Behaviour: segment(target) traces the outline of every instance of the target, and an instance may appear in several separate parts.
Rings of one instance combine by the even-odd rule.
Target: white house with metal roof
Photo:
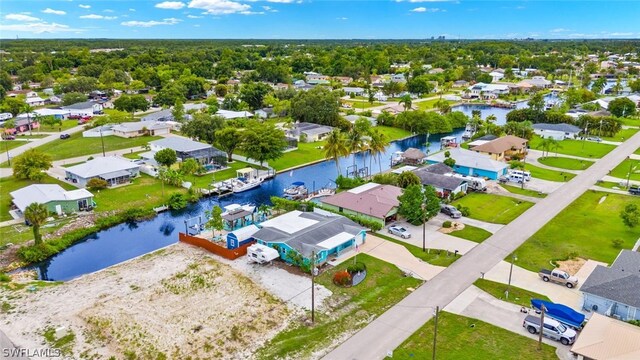
[[[580,128],[574,125],[569,124],[565,123],[554,124],[544,123],[533,124],[534,133],[538,135],[542,138],[551,138],[556,140],[573,139],[577,138],[581,130]]]
[[[148,135],[153,136],[166,135],[170,134],[171,125],[166,122],[154,121],[141,121],[139,122],[127,122],[114,125],[111,130],[112,130],[113,135],[125,138],[130,138]]]
[[[36,203],[45,205],[48,211],[60,214],[65,213],[72,213],[91,209],[95,204],[93,200],[93,194],[85,189],[79,189],[68,191],[56,184],[33,184],[14,191],[10,193],[13,205],[23,214],[25,210],[31,204]]]
[[[105,180],[111,186],[129,183],[134,178],[139,175],[140,165],[122,157],[110,156],[108,157],[99,157],[81,164],[64,169],[65,171],[65,180],[69,181],[80,187],[84,188],[89,180],[93,178],[99,178]]]
[[[426,162],[430,164],[443,163],[446,158],[444,153],[448,151],[451,158],[455,160],[455,164],[453,168],[455,172],[460,174],[479,177],[484,177],[495,180],[501,176],[507,174],[508,164],[504,162],[494,160],[488,155],[460,148],[452,148],[436,153],[427,157]]]
[[[93,116],[98,114],[102,114],[103,109],[103,105],[97,102],[89,101],[77,103],[67,106],[62,107],[63,110],[68,110],[70,116]]]
[[[226,165],[226,153],[208,144],[177,136],[172,136],[150,142],[151,151],[139,155],[146,159],[153,160],[156,152],[167,148],[172,149],[176,152],[177,156],[180,161],[184,161],[190,158],[194,158],[202,164],[205,165],[211,164]]]

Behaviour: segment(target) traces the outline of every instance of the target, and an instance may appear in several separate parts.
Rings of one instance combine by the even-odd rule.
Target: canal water
[[[32,266],[43,280],[69,280],[85,274],[94,272],[172,244],[178,241],[178,232],[185,232],[185,220],[199,216],[215,205],[223,206],[234,203],[241,204],[252,203],[258,205],[268,203],[271,196],[281,196],[285,188],[297,181],[303,181],[310,190],[326,187],[335,187],[334,181],[338,173],[335,162],[330,160],[279,174],[259,187],[239,194],[234,194],[221,198],[205,198],[181,211],[170,211],[162,213],[151,220],[121,224],[98,232],[89,236],[47,260]],[[418,135],[391,143],[378,161],[378,157],[372,158],[365,153],[353,154],[339,160],[341,171],[343,175],[355,161],[359,168],[371,166],[371,174],[389,169],[393,153],[413,147],[430,154],[440,149],[440,137],[445,136],[454,136],[460,141],[464,129],[456,129],[452,134],[429,135],[429,147],[425,135]],[[498,124],[504,124],[509,109],[492,108],[475,105],[466,105],[453,108],[470,116],[473,109],[481,109],[482,119],[491,114],[496,115]],[[526,103],[522,103],[518,106],[526,107]]]

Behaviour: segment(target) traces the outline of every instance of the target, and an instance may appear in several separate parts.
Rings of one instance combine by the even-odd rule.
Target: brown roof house
[[[478,153],[490,155],[489,156],[494,160],[500,161],[509,160],[515,155],[524,154],[526,151],[528,140],[511,135],[507,135],[474,147],[472,150]]]
[[[626,323],[622,321],[594,313],[587,323],[576,341],[571,348],[571,352],[578,355],[577,359],[610,360],[631,360],[640,359],[640,327]]]
[[[427,156],[425,153],[418,149],[414,148],[409,148],[403,152],[403,163],[413,165],[418,164],[422,164],[426,158]]]
[[[361,216],[370,220],[378,222],[384,226],[390,221],[394,221],[396,219],[399,202],[398,198],[402,193],[402,189],[398,187],[390,185],[382,185],[374,183],[368,183],[357,187],[322,199],[321,203],[324,208],[349,215]]]

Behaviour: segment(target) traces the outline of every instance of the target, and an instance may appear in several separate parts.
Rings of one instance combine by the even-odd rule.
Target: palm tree
[[[323,148],[325,155],[325,159],[332,159],[335,161],[337,170],[339,176],[341,173],[339,162],[339,158],[345,156],[349,154],[349,150],[346,144],[346,140],[343,135],[339,129],[336,129],[330,133],[326,139],[326,142]]]
[[[380,169],[380,173],[382,173],[382,168],[380,156],[384,152],[386,148],[389,144],[389,141],[385,134],[381,132],[377,129],[375,129],[370,133],[371,139],[369,143],[369,148],[373,156],[374,155],[378,154],[378,161]]]
[[[558,149],[561,148],[562,148],[562,146],[558,140],[552,139],[551,145],[550,146],[555,149],[555,157],[558,157]]]
[[[349,153],[354,154],[353,159],[353,164],[355,168],[356,163],[355,154],[362,150],[363,144],[362,137],[360,133],[353,128],[348,134],[346,140],[346,145]]]
[[[33,107],[28,104],[26,104],[22,107],[22,111],[24,111],[27,115],[28,126],[29,130],[29,134],[32,135],[31,112],[32,114],[33,110]]]
[[[493,122],[497,121],[497,117],[495,115],[491,114],[486,117],[486,121]]]
[[[42,237],[40,233],[40,227],[45,223],[48,216],[49,216],[49,212],[45,205],[37,203],[32,203],[25,209],[24,216],[26,220],[32,225],[35,242],[36,246],[42,243]]]
[[[545,138],[541,141],[540,146],[543,150],[543,158],[545,155],[545,150],[548,157],[549,150],[554,146],[554,145],[558,143],[557,140],[556,140],[552,138]]]
[[[404,108],[404,111],[411,109],[412,104],[412,100],[410,95],[408,94],[404,95],[400,98],[399,104],[402,104]]]

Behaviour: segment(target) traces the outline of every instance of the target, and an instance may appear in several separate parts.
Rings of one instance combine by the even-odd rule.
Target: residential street
[[[436,306],[444,307],[470,286],[479,277],[481,272],[486,273],[516,249],[538,230],[595,183],[609,172],[611,165],[620,163],[640,146],[640,131],[586,170],[525,212],[523,215],[504,227],[424,285],[419,288],[328,354],[324,359],[381,359],[398,346],[432,317]]]

